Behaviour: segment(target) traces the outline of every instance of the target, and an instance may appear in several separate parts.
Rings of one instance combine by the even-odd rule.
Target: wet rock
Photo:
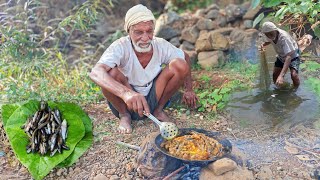
[[[102,174],[99,174],[92,179],[94,180],[107,180],[107,177],[106,176]]]
[[[228,158],[224,158],[220,159],[208,165],[207,167],[214,172],[214,174],[219,176],[220,175],[229,171],[231,171],[237,168],[237,164],[232,160]]]

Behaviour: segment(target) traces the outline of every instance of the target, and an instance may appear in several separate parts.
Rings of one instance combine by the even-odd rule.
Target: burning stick
[[[183,166],[174,171],[162,179],[165,180],[169,180],[174,176],[177,174],[185,168],[184,164]]]

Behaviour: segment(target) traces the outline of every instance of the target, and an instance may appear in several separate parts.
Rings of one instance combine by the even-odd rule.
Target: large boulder
[[[200,36],[196,42],[195,47],[197,52],[203,51],[220,50],[227,50],[229,46],[229,41],[227,37],[220,32],[223,32],[219,30],[215,30],[213,31],[208,32],[204,33],[201,33]]]
[[[210,19],[206,18],[202,18],[200,19],[199,19],[196,25],[199,30],[210,30],[218,28],[218,24]]]
[[[230,37],[230,41],[231,39],[229,52],[230,54],[230,60],[239,61],[245,61],[247,60],[252,63],[257,63],[259,59],[259,55],[257,47],[257,41],[259,37],[259,31],[254,29],[243,30],[237,29],[235,29],[231,32]]]
[[[163,38],[167,40],[169,40],[180,35],[180,31],[178,31],[174,29],[170,26],[165,25],[163,26],[162,26],[160,30],[156,33],[156,36],[159,37]]]
[[[240,167],[238,166],[235,170],[227,172],[221,175],[215,175],[213,171],[206,167],[207,168],[202,168],[201,171],[199,179],[202,180],[251,180],[255,179],[251,171],[247,170],[246,168]]]
[[[224,158],[220,159],[208,165],[207,167],[214,172],[215,175],[220,175],[225,173],[229,171],[231,171],[237,168],[237,163],[234,161],[228,158]]]
[[[200,30],[199,32],[199,29],[195,26],[193,26],[189,28],[185,28],[182,32],[181,37],[181,39],[187,41],[191,43],[195,43],[198,38]]]
[[[224,64],[225,62],[225,56],[223,52],[224,51],[203,51],[198,54],[198,64],[203,68],[207,68],[218,67]]]

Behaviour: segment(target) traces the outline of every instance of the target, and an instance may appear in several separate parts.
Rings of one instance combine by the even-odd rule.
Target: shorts
[[[299,72],[300,58],[298,57],[296,57],[292,59],[290,64],[289,67],[291,69],[295,69],[297,73]],[[275,67],[283,68],[284,63],[277,57],[277,59],[274,66]]]
[[[150,90],[150,91],[147,96],[145,96],[146,99],[150,109],[150,112],[153,113],[155,109],[158,105],[158,102],[156,94],[156,80],[158,76],[153,80],[153,82],[152,86]],[[131,119],[133,120],[137,120],[145,118],[143,117],[145,116],[141,117],[140,118],[139,114],[132,111],[130,111]],[[119,113],[112,104],[108,101],[108,104],[112,112],[115,116],[119,118]],[[168,106],[170,104],[170,100],[169,100],[164,107],[164,108]]]

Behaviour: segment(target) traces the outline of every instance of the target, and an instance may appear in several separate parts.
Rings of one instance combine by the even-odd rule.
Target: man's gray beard
[[[132,42],[134,48],[137,52],[142,53],[150,52],[152,49],[152,47],[151,42],[148,47],[144,48],[139,47],[136,43]]]

